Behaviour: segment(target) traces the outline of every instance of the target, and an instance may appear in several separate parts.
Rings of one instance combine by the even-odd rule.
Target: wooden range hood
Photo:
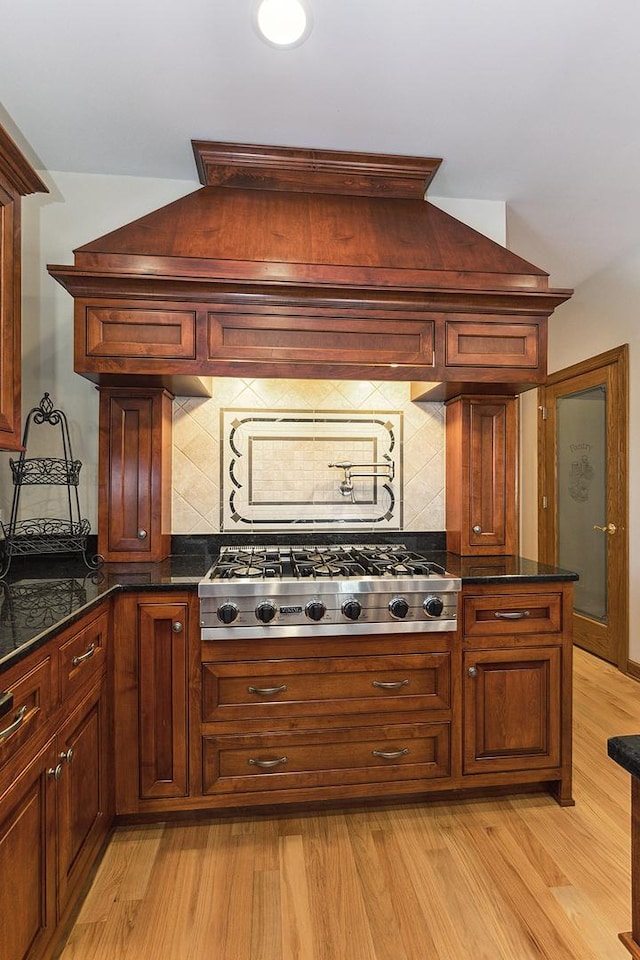
[[[207,394],[202,377],[216,376],[419,380],[414,395],[437,400],[467,392],[515,394],[546,380],[547,318],[573,291],[549,289],[547,274],[425,201],[425,192],[442,161],[435,159],[197,141],[192,143],[203,188],[76,250],[74,266],[49,266],[49,272],[75,299],[75,371],[105,386],[164,386],[178,394]]]

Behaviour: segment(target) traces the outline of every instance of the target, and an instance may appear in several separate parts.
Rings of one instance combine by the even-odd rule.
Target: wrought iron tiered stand
[[[81,461],[73,459],[67,420],[63,411],[54,407],[49,395],[45,393],[38,406],[31,409],[25,423],[21,452],[18,460],[10,460],[14,490],[9,525],[1,524],[4,536],[4,554],[0,571],[0,577],[5,577],[14,556],[80,552],[87,567],[95,571],[104,561],[99,554],[89,558],[87,554],[87,538],[90,531],[90,521],[81,517],[78,490]],[[18,519],[22,488],[36,486],[66,486],[67,517],[43,518]],[[62,451],[62,457],[26,457],[31,424],[59,427]]]

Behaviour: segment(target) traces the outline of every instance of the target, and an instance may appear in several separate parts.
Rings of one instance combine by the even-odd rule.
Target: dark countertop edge
[[[463,585],[475,585],[488,584],[492,585],[526,583],[534,583],[539,581],[552,582],[568,582],[577,581],[579,578],[578,574],[567,571],[558,571],[555,573],[541,573],[492,575],[488,574],[484,575],[461,575]]]
[[[633,776],[640,779],[640,735],[629,735],[627,736],[619,736],[611,738],[607,741],[607,748],[608,756]]]

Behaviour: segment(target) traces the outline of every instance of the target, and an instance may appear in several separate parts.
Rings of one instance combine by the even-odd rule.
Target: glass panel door
[[[575,585],[575,611],[604,624],[608,621],[607,596],[607,535],[593,527],[607,525],[607,459],[606,436],[607,398],[606,384],[599,384],[591,388],[557,398],[557,430],[558,566],[578,572],[580,579]]]
[[[624,345],[549,375],[547,385],[539,391],[540,410],[539,457],[539,559],[578,573],[579,579],[574,585],[573,637],[576,645],[626,670],[628,662],[629,583],[628,552],[628,477],[627,454],[628,411],[628,347]]]

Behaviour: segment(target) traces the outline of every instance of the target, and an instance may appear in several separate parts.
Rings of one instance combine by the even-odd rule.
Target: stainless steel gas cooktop
[[[251,637],[369,634],[394,632],[445,631],[456,629],[457,601],[462,581],[427,558],[406,548],[403,544],[355,545],[314,544],[307,546],[231,546],[222,548],[219,557],[199,584],[201,626],[203,640]]]

